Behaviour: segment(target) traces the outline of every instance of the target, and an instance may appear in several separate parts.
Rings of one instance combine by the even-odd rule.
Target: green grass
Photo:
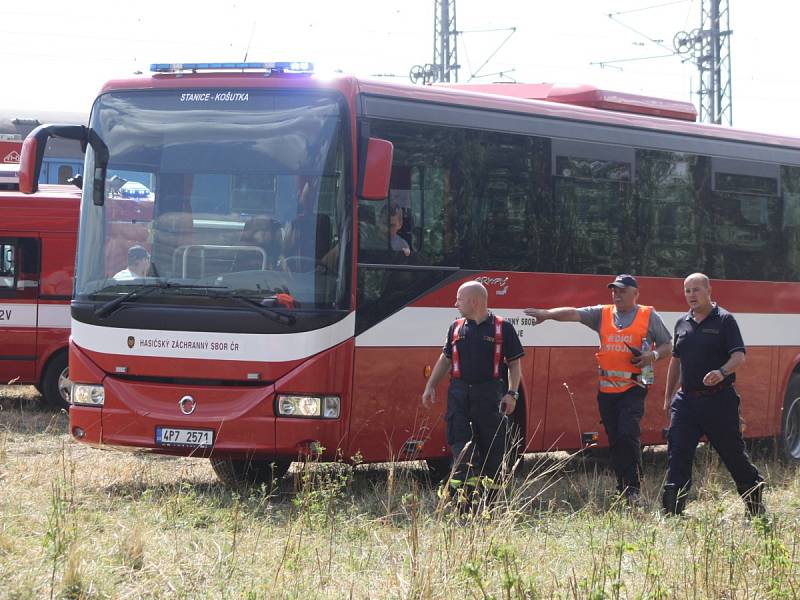
[[[277,489],[230,490],[217,483],[207,461],[101,451],[73,443],[67,434],[67,415],[41,408],[30,388],[6,388],[0,401],[0,597],[5,598],[599,598],[797,598],[800,594],[800,570],[796,556],[800,539],[800,479],[794,469],[760,456],[756,462],[771,484],[765,496],[771,518],[749,522],[731,481],[712,451],[698,451],[695,490],[684,518],[664,518],[657,509],[665,465],[663,448],[645,452],[644,508],[633,511],[623,508],[611,492],[611,479],[596,462],[563,454],[528,457],[502,505],[474,516],[461,517],[439,498],[419,464],[348,467],[344,465],[295,465]]]

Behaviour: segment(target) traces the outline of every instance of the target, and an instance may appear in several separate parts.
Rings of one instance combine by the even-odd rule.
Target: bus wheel
[[[783,457],[790,462],[800,461],[800,374],[794,374],[790,380],[787,390],[784,403],[782,419],[781,443]]]
[[[59,409],[68,409],[70,405],[70,399],[71,383],[69,376],[67,357],[67,353],[60,353],[53,358],[48,364],[43,374],[40,388],[46,402],[53,407]]]
[[[210,462],[215,473],[222,483],[228,486],[233,487],[266,485],[271,488],[285,475],[289,468],[291,462],[287,460],[251,459],[211,458]]]
[[[440,457],[436,458],[430,458],[425,460],[428,470],[428,476],[432,484],[437,484],[443,481],[449,477],[451,470],[451,462],[450,457]]]

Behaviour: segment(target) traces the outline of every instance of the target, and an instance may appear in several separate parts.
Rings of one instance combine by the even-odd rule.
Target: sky
[[[320,72],[338,70],[362,76],[384,76],[406,84],[412,66],[433,62],[433,0],[296,0],[287,3],[268,0],[140,0],[124,3],[107,0],[28,0],[24,2],[0,0],[0,61],[6,81],[0,88],[0,110],[34,114],[39,110],[88,112],[103,82],[145,72],[153,62],[251,61],[310,60]],[[701,0],[456,0],[460,81],[485,82],[508,80],[530,83],[592,84],[604,89],[689,101],[697,105],[698,74],[694,65],[671,53],[675,34],[699,28]],[[800,19],[800,3],[795,0],[730,0],[733,124],[737,128],[800,136],[800,121],[792,112],[800,102],[800,71],[794,65],[796,29]]]

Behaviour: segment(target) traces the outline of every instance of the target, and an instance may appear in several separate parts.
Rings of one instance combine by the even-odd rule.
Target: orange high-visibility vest
[[[461,378],[461,368],[457,344],[456,343],[460,336],[461,329],[467,320],[464,318],[456,319],[451,338],[451,347],[452,351],[451,358],[451,378]],[[502,330],[503,318],[495,315],[494,340],[495,348],[493,362],[493,375],[494,379],[500,379],[500,361],[502,354],[503,339]]]
[[[642,370],[634,366],[631,362],[633,355],[625,344],[639,349],[642,344],[642,339],[647,337],[650,315],[653,307],[639,305],[637,313],[632,323],[624,329],[617,328],[614,323],[614,305],[603,305],[600,326],[600,349],[596,355],[598,362],[600,391],[607,393],[620,393],[636,385],[642,385],[639,376]]]

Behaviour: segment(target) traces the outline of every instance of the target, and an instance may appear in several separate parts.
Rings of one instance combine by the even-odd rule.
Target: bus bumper
[[[328,460],[336,458],[342,437],[341,419],[327,419],[275,417],[275,386],[192,386],[124,381],[107,376],[103,382],[105,400],[103,407],[85,406],[72,406],[70,410],[70,432],[76,440],[96,447],[134,450],[181,456],[242,458],[246,457],[285,458],[292,460],[313,456]],[[172,433],[195,432],[204,439],[202,445],[190,444],[184,439],[166,440],[165,431]]]

